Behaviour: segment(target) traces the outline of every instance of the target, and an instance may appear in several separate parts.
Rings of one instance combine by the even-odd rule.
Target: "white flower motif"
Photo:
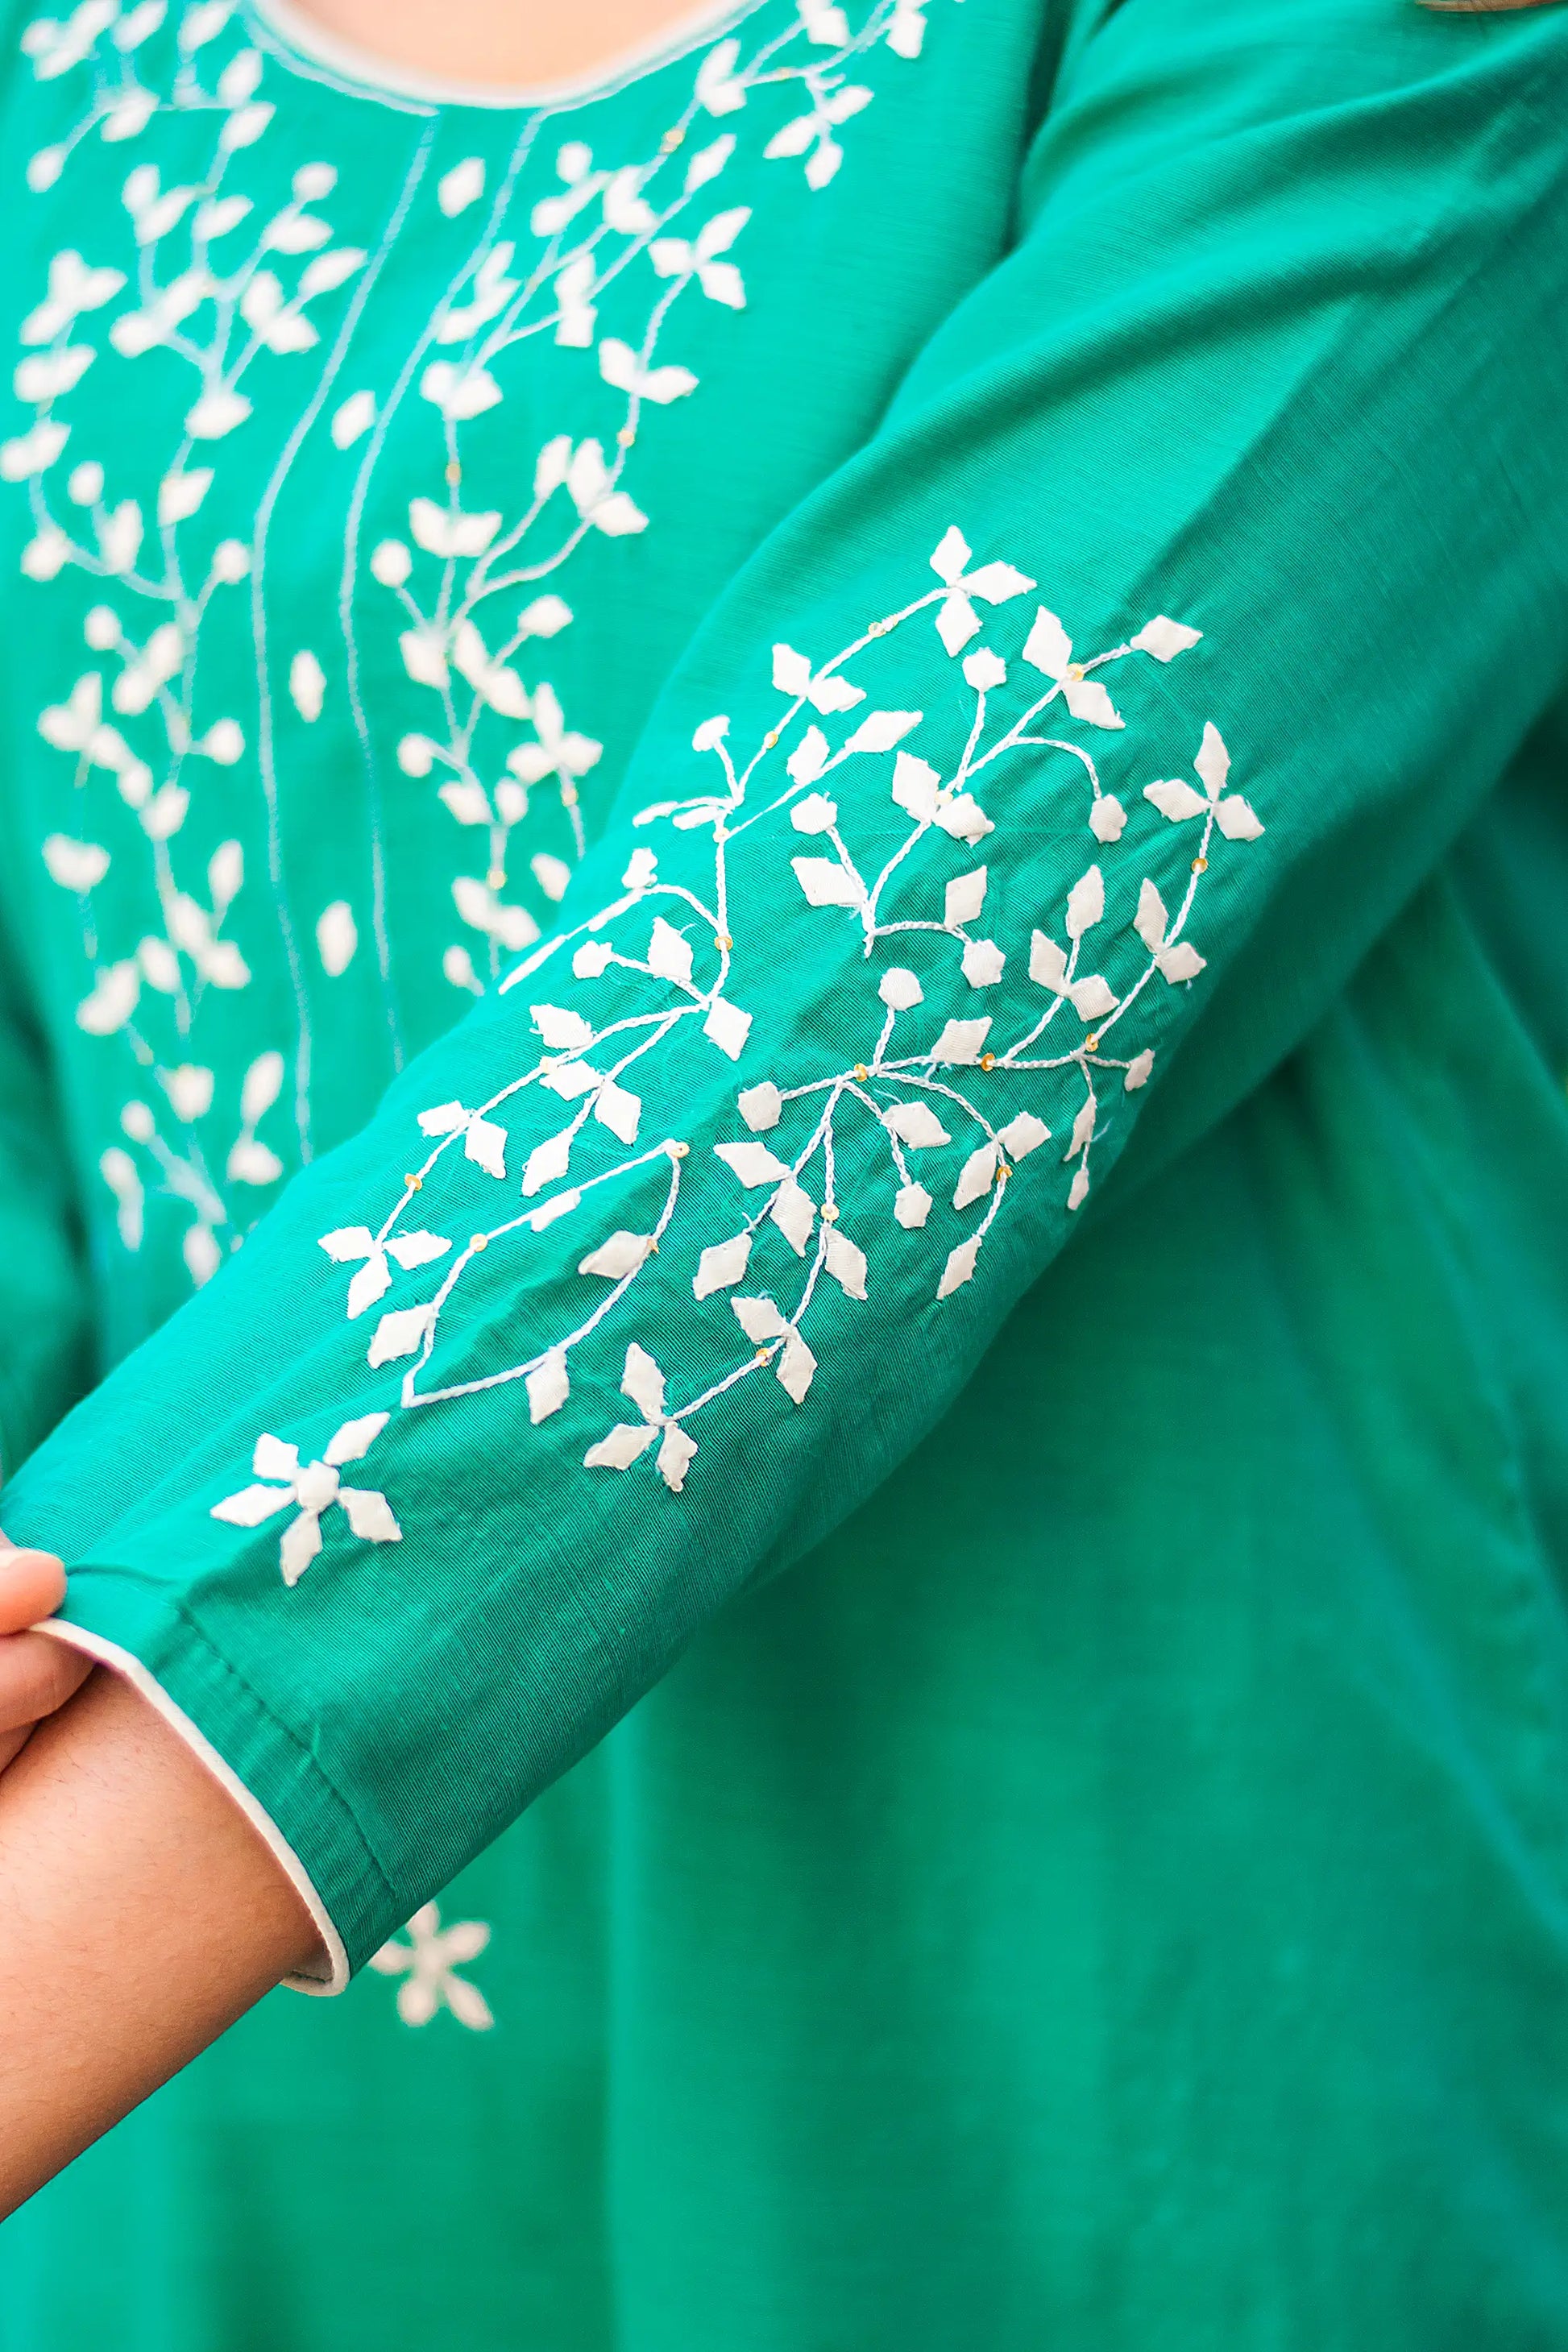
[[[586,439],[573,453],[563,477],[566,489],[581,518],[609,537],[637,534],[647,528],[647,519],[627,492],[616,488],[613,473],[605,462],[601,444],[595,439]]]
[[[805,697],[816,709],[826,714],[848,709],[865,698],[865,691],[830,666],[816,673],[808,657],[784,643],[775,643],[773,649],[773,683],[777,689],[795,698]],[[807,735],[806,741],[821,740],[823,756],[826,751],[826,740]],[[796,782],[809,780],[795,772]]]
[[[713,215],[691,240],[672,237],[655,240],[648,256],[655,269],[661,277],[695,277],[705,298],[738,310],[745,307],[744,283],[738,266],[721,257],[725,255],[751,217],[751,207],[738,206]]]
[[[488,370],[479,364],[466,367],[446,361],[435,361],[426,367],[420,379],[421,395],[438,408],[441,414],[452,422],[467,421],[498,404],[503,396],[500,388]]]
[[[637,1405],[644,1417],[642,1423],[618,1423],[584,1454],[584,1466],[626,1469],[663,1433],[657,1459],[658,1469],[670,1493],[679,1494],[697,1447],[678,1419],[666,1413],[665,1378],[655,1360],[635,1341],[626,1349],[621,1391]]]
[[[606,383],[637,398],[665,405],[697,390],[698,379],[689,369],[676,365],[647,366],[626,342],[606,336],[599,345],[600,372]]]
[[[1264,829],[1254,810],[1242,795],[1225,793],[1230,765],[1229,754],[1218,731],[1211,722],[1205,724],[1201,745],[1193,765],[1205,789],[1201,795],[1181,780],[1159,780],[1145,785],[1144,795],[1169,821],[1179,823],[1201,816],[1211,816],[1226,839],[1247,840],[1259,838]]]
[[[32,61],[34,72],[39,80],[54,79],[67,73],[89,57],[102,33],[119,14],[118,0],[79,0],[79,4],[63,22],[48,18],[36,19],[23,29],[21,46]]]
[[[359,1264],[360,1270],[350,1280],[346,1309],[350,1320],[358,1318],[386,1293],[392,1279],[388,1258],[406,1272],[443,1255],[452,1247],[449,1239],[422,1230],[389,1237],[384,1244],[365,1225],[339,1228],[320,1237],[318,1244],[335,1264]]]
[[[768,160],[805,155],[805,174],[808,186],[815,191],[826,186],[837,173],[843,161],[843,148],[833,134],[836,129],[871,102],[874,94],[868,86],[846,83],[829,91],[813,79],[806,83],[812,98],[811,110],[791,119],[772,137],[763,152]]]
[[[293,1587],[322,1549],[321,1517],[335,1507],[341,1507],[355,1538],[378,1544],[401,1540],[401,1528],[382,1492],[342,1486],[338,1473],[342,1465],[362,1459],[390,1418],[384,1411],[345,1422],[330,1440],[321,1458],[301,1465],[298,1448],[265,1432],[257,1441],[252,1465],[258,1480],[282,1482],[254,1484],[229,1496],[211,1507],[212,1518],[241,1527],[256,1527],[292,1506],[296,1514],[283,1533],[279,1555],[284,1584]]]
[[[931,566],[948,591],[937,614],[937,631],[949,656],[956,656],[983,625],[974,607],[974,599],[994,605],[1032,589],[1036,582],[1009,563],[996,561],[970,570],[973,556],[968,543],[956,526],[949,526],[930,560]]]
[[[531,714],[537,740],[518,745],[508,755],[507,767],[526,784],[533,784],[552,774],[574,783],[595,766],[602,755],[603,744],[565,727],[560,701],[549,683],[542,683],[533,691]]]
[[[56,254],[49,264],[47,298],[23,320],[18,338],[26,345],[49,344],[68,329],[81,313],[103,308],[126,284],[124,273],[111,268],[89,268],[79,252],[68,247]]]
[[[458,1973],[458,1969],[479,1957],[489,1946],[491,1932],[488,1924],[477,1921],[459,1922],[443,1928],[437,1903],[424,1905],[407,1924],[408,1944],[392,1938],[370,1957],[369,1966],[382,1975],[405,1977],[396,1995],[397,2012],[405,2024],[416,2029],[429,2023],[444,2006],[465,2028],[480,2032],[494,2025],[493,2014],[479,1989]]]
[[[1039,610],[1023,649],[1023,658],[1055,682],[1073,717],[1102,729],[1120,730],[1124,724],[1103,685],[1087,677],[1084,667],[1074,660],[1072,643],[1057,614],[1043,607]]]

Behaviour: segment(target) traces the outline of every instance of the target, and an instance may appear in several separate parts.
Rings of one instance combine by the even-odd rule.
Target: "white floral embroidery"
[[[30,160],[33,190],[51,188],[83,140],[148,149],[161,123],[210,118],[212,147],[202,171],[168,180],[154,159],[133,161],[122,186],[128,236],[112,263],[62,250],[25,329],[16,386],[33,420],[0,448],[0,478],[25,485],[35,521],[23,568],[42,583],[75,568],[105,583],[86,627],[91,663],[38,721],[47,740],[74,759],[80,807],[107,782],[123,807],[102,840],[56,834],[49,871],[79,898],[90,985],[78,1013],[87,1034],[119,1040],[148,1079],[100,1161],[126,1247],[140,1247],[150,1189],[184,1205],[186,1266],[202,1281],[252,1222],[242,1189],[276,1182],[286,1160],[242,1118],[215,1150],[205,1130],[225,1101],[167,1120],[147,1106],[191,1060],[191,1039],[252,976],[224,925],[246,878],[240,843],[223,844],[203,893],[182,854],[188,814],[212,767],[259,764],[272,863],[277,864],[271,681],[260,626],[267,501],[191,570],[188,525],[220,511],[226,447],[261,399],[299,410],[283,466],[330,393],[331,442],[374,463],[395,395],[341,383],[358,308],[383,257],[332,237],[333,163],[310,159],[294,171],[289,200],[263,220],[245,183],[254,152],[276,139],[275,62],[249,43],[233,0],[187,0],[165,29],[163,0],[84,0],[65,19],[37,18],[22,40],[40,83],[84,73],[89,93],[72,130]],[[568,720],[541,661],[574,610],[551,586],[583,541],[647,528],[626,476],[645,421],[698,389],[697,373],[662,352],[679,303],[743,309],[747,289],[733,251],[751,214],[710,194],[737,154],[738,129],[716,127],[799,91],[807,110],[757,141],[766,157],[805,156],[807,184],[825,186],[842,158],[836,129],[872,100],[847,69],[879,46],[905,59],[921,51],[921,8],[875,0],[856,29],[839,6],[808,5],[747,50],[733,32],[700,58],[685,105],[648,160],[605,163],[580,139],[555,151],[552,189],[528,203],[526,244],[511,224],[504,189],[415,347],[412,380],[437,425],[440,487],[408,499],[408,540],[382,540],[368,568],[389,595],[408,687],[436,715],[404,733],[398,757],[407,774],[430,777],[479,865],[452,878],[453,910],[465,931],[441,961],[453,987],[479,993],[541,929],[528,905],[505,895],[532,795],[549,784],[582,854],[579,790],[605,747]],[[507,398],[524,349],[545,346],[621,397],[613,437],[554,434],[540,450],[521,501],[471,512],[461,502],[464,427]],[[149,498],[110,495],[106,463],[75,446],[69,397],[90,368],[158,351],[191,372],[182,425]],[[257,709],[196,713],[204,639],[247,628],[258,628]],[[298,1159],[310,1156],[310,996],[290,914],[279,896],[275,914],[300,1037],[289,1090]],[[154,914],[140,936],[107,942],[98,886],[134,855]],[[279,674],[300,720],[312,726],[340,686],[309,644],[285,650]],[[341,977],[362,942],[353,904],[338,898],[312,919],[322,972]],[[484,160],[473,156],[446,171],[433,192],[439,215],[456,222],[485,195]],[[612,294],[622,310],[639,271],[647,294],[636,325],[605,332],[600,315]],[[546,900],[565,887],[565,861],[542,851],[525,865]],[[425,163],[425,147],[411,164],[387,245],[409,215]],[[389,943],[379,901],[364,929],[386,973]],[[369,757],[351,641],[346,694]],[[299,373],[292,396],[267,373],[277,365]]]
[[[256,98],[262,59],[241,47],[206,81],[197,63],[232,12],[209,5],[184,12],[174,89],[158,93],[136,80],[135,57],[164,12],[84,4],[63,26],[40,19],[23,39],[40,79],[92,61],[94,105],[68,141],[32,160],[32,185],[52,185],[73,146],[94,128],[110,142],[140,137],[161,109],[208,113],[216,123],[210,162],[201,180],[165,186],[154,163],[135,163],[122,186],[132,247],[127,268],[92,265],[70,248],[52,259],[46,295],[24,322],[16,391],[36,412],[29,429],[0,446],[0,476],[26,484],[36,526],[23,569],[40,582],[79,568],[113,595],[86,615],[87,649],[99,658],[37,721],[45,740],[74,760],[79,795],[105,777],[136,825],[151,871],[153,923],[118,953],[104,945],[94,894],[122,850],[57,835],[46,855],[51,876],[79,897],[91,985],[76,1015],[88,1034],[121,1037],[174,1119],[141,1095],[124,1104],[120,1124],[137,1154],[114,1144],[100,1159],[127,1247],[140,1246],[148,1181],[189,1210],[183,1253],[194,1281],[205,1280],[221,1258],[220,1233],[243,1230],[232,1188],[270,1186],[285,1172],[282,1158],[255,1129],[282,1092],[284,1060],[275,1049],[252,1060],[226,1147],[215,1162],[201,1130],[215,1105],[212,1071],[186,1057],[208,992],[243,992],[253,975],[225,927],[246,880],[242,844],[226,840],[208,858],[202,885],[175,865],[203,763],[230,769],[247,754],[247,727],[226,711],[196,719],[197,648],[211,614],[247,579],[255,558],[248,540],[220,539],[194,575],[180,532],[205,506],[216,468],[195,461],[250,415],[247,383],[263,354],[298,354],[321,341],[310,310],[353,278],[366,258],[356,247],[331,246],[329,224],[310,208],[335,185],[331,166],[310,163],[295,173],[291,195],[235,255],[231,241],[254,211],[251,199],[228,190],[236,158],[265,134],[274,110]],[[56,406],[106,354],[89,326],[114,305],[106,344],[121,362],[165,350],[195,375],[182,433],[150,507],[135,497],[109,501],[104,464],[79,456],[58,500],[49,487],[73,430]],[[296,698],[311,691],[310,665],[295,664]]]
[[[335,1507],[341,1508],[355,1538],[378,1544],[400,1541],[402,1530],[382,1492],[342,1486],[338,1474],[342,1465],[362,1459],[388,1421],[386,1412],[359,1416],[339,1427],[319,1458],[301,1465],[298,1448],[265,1432],[257,1441],[252,1465],[258,1479],[269,1482],[247,1486],[212,1507],[211,1517],[244,1528],[257,1527],[291,1506],[296,1512],[280,1538],[279,1560],[284,1584],[294,1586],[322,1549],[321,1518]]]
[[[444,1929],[437,1904],[425,1904],[407,1924],[408,1944],[392,1938],[370,1957],[370,1967],[383,1975],[405,1977],[395,1996],[398,2013],[405,2024],[415,2029],[428,2024],[444,2006],[465,2028],[480,2032],[494,2025],[493,2014],[479,1988],[456,1971],[485,1952],[490,1939],[490,1926],[479,1921],[458,1922]]]
[[[1088,786],[1089,828],[1098,843],[1120,838],[1127,824],[1085,740],[1045,732],[1058,709],[1094,739],[1126,733],[1106,677],[1136,656],[1168,664],[1197,643],[1200,632],[1160,615],[1127,642],[1081,659],[1052,609],[1037,606],[1018,658],[1046,682],[1009,720],[993,715],[1011,665],[994,646],[974,644],[984,608],[1015,606],[1037,583],[1012,563],[975,561],[954,528],[930,558],[941,585],[881,618],[820,667],[787,645],[773,648],[773,680],[788,703],[743,763],[731,752],[728,718],[705,720],[692,744],[721,772],[716,788],[642,809],[636,824],[712,837],[707,889],[661,878],[652,845],[633,852],[619,898],[537,951],[502,983],[503,992],[566,960],[587,1001],[606,973],[636,975],[642,1008],[595,1019],[559,1002],[530,1006],[543,1054],[482,1105],[444,1104],[418,1119],[435,1142],[377,1229],[355,1228],[357,1257],[395,1251],[401,1220],[457,1142],[497,1181],[507,1175],[506,1104],[531,1087],[574,1106],[565,1126],[532,1147],[521,1180],[526,1208],[479,1231],[454,1256],[434,1297],[385,1314],[366,1351],[372,1366],[414,1358],[402,1381],[405,1409],[522,1378],[536,1424],[566,1403],[573,1352],[624,1307],[676,1219],[688,1141],[663,1135],[637,1150],[644,1101],[664,1043],[692,1024],[730,1060],[745,1052],[752,1014],[730,996],[738,966],[765,985],[767,940],[736,941],[761,858],[787,859],[805,904],[857,929],[860,950],[838,1000],[845,1029],[862,1034],[830,1068],[756,1076],[735,1097],[742,1133],[711,1147],[740,1189],[741,1229],[701,1240],[693,1298],[736,1291],[765,1244],[773,1263],[761,1288],[730,1300],[746,1351],[718,1381],[673,1403],[663,1370],[637,1338],[626,1344],[621,1385],[641,1419],[617,1423],[586,1452],[587,1467],[625,1470],[651,1453],[667,1488],[680,1493],[697,1452],[692,1420],[738,1382],[767,1369],[797,1405],[808,1396],[818,1360],[805,1333],[825,1281],[847,1300],[865,1301],[884,1251],[918,1249],[940,1192],[970,1230],[938,1249],[930,1294],[942,1301],[967,1285],[1021,1164],[1056,1138],[1069,1213],[1087,1197],[1108,1078],[1128,1094],[1147,1083],[1155,1049],[1135,1033],[1156,992],[1186,984],[1205,968],[1187,924],[1216,839],[1245,844],[1264,829],[1247,802],[1227,791],[1229,760],[1218,730],[1207,724],[1194,766],[1205,791],[1156,780],[1142,797],[1170,825],[1200,824],[1174,910],[1146,872],[1113,920],[1104,870],[1091,862],[1020,950],[985,933],[990,866],[964,863],[998,826],[1013,753],[1058,754],[1069,787]],[[479,1254],[582,1211],[595,1189],[663,1171],[663,1197],[641,1231],[618,1225],[580,1258],[578,1273],[609,1290],[534,1356],[481,1380],[421,1388],[445,1307]],[[971,695],[973,717],[950,773],[912,750],[923,713],[873,706],[852,674],[884,639],[929,615]],[[875,1129],[886,1151],[887,1191],[862,1178],[846,1192],[845,1123]],[[952,980],[875,959],[921,936],[956,948]],[[857,761],[855,823],[841,814],[833,780]],[[595,1130],[607,1129],[627,1156],[587,1152]],[[854,713],[836,746],[817,719]],[[1016,961],[1037,995],[1002,982]],[[906,827],[888,849],[888,803]],[[1130,934],[1142,949],[1142,964],[1124,971]]]

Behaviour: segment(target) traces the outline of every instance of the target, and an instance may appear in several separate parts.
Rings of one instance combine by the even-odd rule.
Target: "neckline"
[[[575,103],[606,95],[702,44],[752,13],[762,0],[701,0],[658,30],[603,63],[547,83],[517,85],[450,81],[402,66],[331,31],[292,0],[246,0],[247,10],[288,62],[334,79],[356,94],[403,106],[484,110],[494,112],[522,111]]]

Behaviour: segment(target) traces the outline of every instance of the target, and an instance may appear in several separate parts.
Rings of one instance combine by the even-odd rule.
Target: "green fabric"
[[[366,1972],[339,2005],[274,2000],[0,2234],[3,2352],[451,2342],[568,2352],[1537,2349],[1568,2325],[1568,1649],[1562,814],[1568,359],[1568,15],[1466,22],[1378,0],[795,9],[763,0],[689,51],[552,114],[396,102],[351,89],[220,7],[28,30],[3,119],[26,225],[0,262],[0,306],[44,358],[0,458],[14,607],[3,704],[16,953],[58,1068],[112,1370],[7,1490],[5,1526],[68,1551],[73,1622],[135,1654],[249,1785]]]

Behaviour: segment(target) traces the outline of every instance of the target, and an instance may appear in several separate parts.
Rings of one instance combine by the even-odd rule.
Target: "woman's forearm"
[[[6,2213],[204,2047],[285,1975],[309,1963],[316,1935],[300,1898],[245,1817],[151,1706],[101,1669],[60,1713],[43,1725],[0,1782],[0,2215]]]

